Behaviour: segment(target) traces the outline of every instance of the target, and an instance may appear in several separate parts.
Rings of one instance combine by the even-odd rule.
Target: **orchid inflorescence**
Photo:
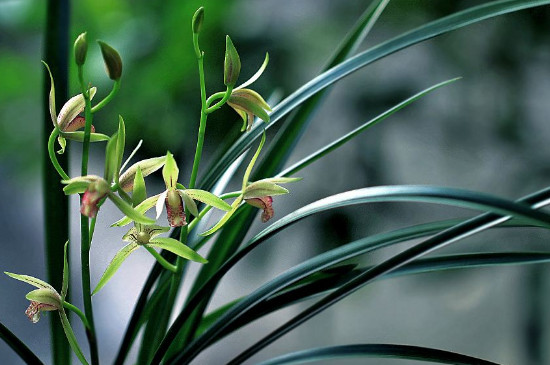
[[[267,54],[261,67],[249,80],[236,87],[241,67],[240,59],[232,40],[227,35],[224,65],[224,83],[227,89],[206,99],[204,81],[201,77],[202,104],[199,139],[190,181],[187,188],[179,182],[179,168],[173,155],[168,151],[165,156],[149,158],[137,162],[127,169],[125,167],[139,149],[140,143],[123,164],[125,144],[126,124],[120,115],[116,131],[110,136],[97,132],[92,123],[93,116],[110,102],[119,89],[122,72],[122,60],[117,51],[106,43],[99,42],[108,77],[114,81],[112,91],[93,107],[91,102],[98,92],[97,88],[84,82],[83,71],[88,50],[86,33],[82,33],[74,43],[74,52],[82,92],[67,101],[57,114],[55,102],[55,84],[49,66],[44,62],[50,80],[49,109],[54,128],[48,144],[48,152],[52,163],[61,177],[66,195],[79,194],[81,199],[80,212],[87,228],[90,218],[93,223],[89,231],[90,238],[103,203],[108,200],[118,208],[124,216],[112,226],[123,226],[133,222],[133,226],[121,239],[127,243],[113,258],[93,291],[84,293],[85,302],[107,284],[127,257],[138,248],[143,247],[154,256],[164,268],[176,274],[181,272],[181,260],[189,260],[204,264],[209,262],[186,244],[186,234],[197,225],[191,224],[201,219],[206,211],[213,207],[225,212],[221,219],[201,235],[209,236],[230,222],[231,218],[243,203],[262,209],[261,221],[266,222],[273,217],[272,196],[286,194],[288,190],[278,185],[299,180],[295,178],[280,177],[268,178],[249,183],[249,177],[266,139],[264,131],[261,141],[244,174],[241,191],[228,196],[237,197],[231,204],[211,192],[195,188],[196,178],[201,156],[207,116],[226,104],[235,110],[243,120],[242,131],[251,131],[255,116],[268,123],[270,107],[260,94],[248,87],[259,78],[267,66],[269,58]],[[68,287],[68,263],[65,255],[65,271],[61,295],[48,283],[29,276],[5,273],[11,277],[38,287],[26,296],[31,302],[26,314],[35,323],[44,311],[59,311],[67,337],[74,351],[82,362],[87,363],[68,323],[64,308],[75,311],[89,330],[94,330],[87,321],[89,316],[64,300]],[[81,176],[70,177],[58,163],[56,155],[64,153],[67,147],[67,139],[83,143],[83,172]],[[90,142],[106,142],[104,176],[87,174],[88,146]],[[144,178],[161,169],[166,189],[148,198]],[[194,16],[192,27],[195,52],[200,65],[204,56],[198,45],[198,38],[204,15],[202,7]],[[169,251],[180,258],[175,265],[167,261],[156,249]],[[169,231],[171,227],[182,227],[179,240],[171,237],[159,237]],[[165,208],[169,227],[156,223]],[[155,220],[145,214],[155,206],[156,212]],[[56,139],[60,147],[57,153],[53,150]],[[102,130],[109,128],[101,124]]]

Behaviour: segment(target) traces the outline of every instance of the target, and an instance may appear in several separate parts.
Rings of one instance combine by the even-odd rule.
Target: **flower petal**
[[[248,80],[236,88],[235,89],[235,90],[240,89],[242,89],[250,85],[254,82],[262,75],[266,68],[268,64],[269,60],[269,55],[267,52],[264,60],[261,66],[255,74]]]
[[[185,206],[192,215],[196,217],[199,215],[198,209],[196,204],[192,197],[191,197],[185,192],[188,190],[182,190],[178,189],[177,191],[182,198],[184,202]]]
[[[257,198],[261,198],[266,196],[281,195],[289,193],[287,189],[268,181],[257,181],[247,186],[243,194],[245,199]]]
[[[152,224],[156,221],[152,219],[145,216],[123,200],[112,192],[109,192],[108,197],[117,207],[120,210],[127,216],[137,223],[148,224]]]
[[[147,197],[146,187],[143,175],[140,167],[138,165],[135,175],[133,184],[132,195],[132,203],[134,207],[138,205],[146,199]]]
[[[179,170],[176,162],[173,156],[170,152],[167,152],[165,163],[162,172],[166,187],[166,189],[175,188],[178,180]]]
[[[207,263],[208,261],[196,252],[190,248],[179,241],[172,238],[163,238],[159,237],[152,240],[150,242],[147,246],[156,247],[169,251],[183,258],[197,262],[202,263]]]
[[[153,196],[145,200],[137,206],[134,209],[141,214],[143,214],[153,207],[154,207],[158,200],[160,196],[160,194]],[[128,217],[123,217],[123,218],[116,222],[111,225],[112,227],[115,226],[124,226],[132,222],[132,219]]]
[[[63,106],[57,117],[57,124],[61,131],[66,131],[67,126],[81,113],[82,113],[85,107],[85,100],[83,94],[79,94],[69,99]],[[90,95],[90,99],[93,99],[97,90],[96,86],[89,89]]]
[[[164,205],[165,207],[165,202],[168,191],[167,190],[162,193],[161,193],[156,202],[156,218],[157,220],[160,216],[162,212]]]
[[[138,233],[138,229],[136,227],[132,227],[122,238],[123,241],[133,243],[137,243],[138,241],[137,237]]]
[[[167,215],[168,221],[171,227],[183,226],[187,224],[182,199],[176,189],[168,189],[165,204],[167,211]]]
[[[120,267],[124,260],[134,251],[140,246],[137,243],[133,242],[124,247],[119,251],[117,253],[108,266],[103,274],[96,287],[92,293],[94,295],[108,282]]]
[[[143,225],[142,227],[142,231],[143,231],[150,235],[151,239],[163,233],[170,231],[171,227],[164,227],[156,225]]]
[[[55,289],[49,284],[37,278],[31,276],[25,275],[16,274],[8,272],[3,272],[7,275],[17,280],[22,281],[26,283],[34,286],[38,288],[47,288],[55,291]]]
[[[165,155],[161,157],[158,157],[146,159],[138,162],[129,167],[120,177],[119,184],[124,191],[128,192],[132,190],[133,186],[134,178],[138,167],[140,168],[142,173],[143,177],[145,177],[151,174],[159,169],[164,166],[166,159]]]
[[[75,131],[73,132],[62,132],[61,134],[64,138],[80,142],[84,142],[84,136],[85,132],[83,131]],[[111,138],[110,137],[104,134],[98,133],[90,133],[90,142],[96,142],[107,141]]]
[[[42,61],[48,72],[50,78],[50,82],[49,103],[49,109],[52,122],[55,128],[57,128],[58,127],[57,122],[57,118],[55,100],[55,89],[53,77],[50,69],[47,63],[43,61]]]
[[[60,309],[62,305],[60,296],[55,290],[48,288],[39,288],[41,289],[36,289],[30,292],[26,295],[26,299],[42,304],[46,304],[48,307],[41,310],[55,310]]]
[[[263,209],[263,212],[261,218],[263,223],[265,223],[269,220],[274,216],[274,210],[272,206],[272,202],[273,200],[271,196],[264,196],[266,197],[248,199],[244,200],[247,201],[245,202],[257,208]]]
[[[202,236],[206,236],[210,235],[214,233],[222,227],[232,216],[236,211],[240,205],[243,199],[241,194],[231,205],[232,209],[225,214],[215,225],[208,230],[200,234]]]
[[[81,116],[77,116],[71,121],[68,124],[64,130],[64,132],[73,132],[85,127],[85,122],[86,124],[85,118]],[[91,128],[91,132],[95,132],[95,128],[92,124]]]
[[[227,203],[217,196],[207,191],[196,189],[188,189],[184,190],[180,190],[180,192],[188,196],[193,199],[201,202],[221,210],[227,211],[231,210],[231,206]]]

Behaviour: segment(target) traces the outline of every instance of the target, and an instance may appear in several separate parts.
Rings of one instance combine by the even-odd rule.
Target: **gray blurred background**
[[[305,180],[291,186],[291,195],[275,198],[276,218],[318,199],[347,190],[377,185],[430,184],[476,190],[514,199],[548,185],[550,140],[550,6],[492,19],[415,46],[369,66],[336,84],[290,159],[293,163],[413,94],[443,80],[461,76],[462,80],[430,94],[299,173]],[[163,155],[167,149],[186,162],[180,166],[182,182],[188,180],[194,151],[199,110],[199,90],[189,24],[193,11],[203,4],[207,12],[201,42],[206,57],[208,93],[223,89],[224,34],[230,34],[241,56],[243,80],[254,73],[268,50],[271,60],[266,73],[253,87],[267,97],[275,89],[287,95],[318,74],[334,49],[371,1],[359,0],[333,1],[326,0],[138,1],[79,0],[72,3],[71,39],[88,30],[88,40],[103,39],[119,50],[125,63],[122,88],[116,99],[95,120],[96,129],[111,135],[120,113],[126,118],[128,150],[143,138],[139,158]],[[453,350],[504,364],[550,364],[548,307],[550,287],[547,265],[448,272],[385,280],[365,288],[296,329],[250,360],[249,364],[297,349],[352,343],[401,343]],[[40,64],[46,4],[37,0],[0,0],[0,216],[2,221],[0,269],[45,278],[40,163],[41,92],[44,73]],[[431,220],[471,216],[476,212],[432,205],[391,203],[366,205],[331,211],[308,219],[275,236],[231,271],[223,281],[210,305],[212,309],[248,293],[276,275],[315,254],[365,236]],[[142,249],[129,258],[109,284],[94,299],[102,363],[112,362],[138,293],[154,259]],[[485,1],[392,0],[361,50],[437,18]],[[28,286],[5,277],[0,279],[0,320],[49,364],[49,328],[46,319],[33,326],[24,316]],[[506,230],[487,232],[454,244],[439,253],[524,250],[545,251],[549,235],[541,230]],[[305,306],[307,302],[264,318],[211,347],[195,361],[201,364],[222,364]],[[120,214],[107,204],[99,217],[92,249],[92,286],[96,283],[109,261],[122,246],[123,229],[107,228]],[[236,135],[241,125],[233,111],[226,107],[209,119],[202,173],[226,137]],[[110,88],[97,46],[90,49],[87,74],[103,96]],[[364,265],[375,263],[407,246],[396,247],[356,261]],[[0,341],[0,357],[2,364],[20,364],[18,358]],[[341,364],[409,364],[405,361],[371,359],[337,362]],[[72,241],[78,242],[78,202],[72,199]],[[71,291],[74,303],[80,306],[80,277],[73,271]],[[72,175],[78,174],[80,145],[71,145]],[[103,147],[94,149],[92,172],[101,173]],[[150,195],[163,190],[159,173],[147,182]],[[76,71],[71,68],[71,95],[77,94]],[[74,320],[77,335],[84,339],[81,326]],[[78,266],[77,250],[73,250],[73,269]],[[251,233],[264,228],[258,220]],[[192,264],[191,277],[198,267]],[[267,138],[273,141],[274,129]]]

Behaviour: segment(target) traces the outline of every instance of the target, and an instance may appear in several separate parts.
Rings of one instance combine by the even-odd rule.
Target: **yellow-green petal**
[[[183,258],[193,261],[201,263],[207,263],[208,261],[196,252],[190,248],[179,241],[172,238],[164,238],[160,237],[151,240],[147,246],[160,248],[171,252]]]
[[[93,292],[92,295],[94,295],[105,286],[105,285],[112,277],[118,270],[123,262],[130,254],[136,250],[139,246],[136,242],[132,242],[119,250],[106,269]]]
[[[210,192],[198,189],[188,189],[179,191],[184,195],[186,195],[193,199],[201,202],[224,211],[228,211],[231,210],[231,206],[220,198]]]

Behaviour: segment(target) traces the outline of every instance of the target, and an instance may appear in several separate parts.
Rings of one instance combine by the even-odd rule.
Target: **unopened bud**
[[[75,61],[78,66],[82,66],[85,62],[87,54],[87,49],[88,47],[86,37],[87,32],[84,32],[79,35],[75,41],[74,45],[74,49]]]
[[[204,18],[204,8],[200,7],[195,13],[192,19],[192,27],[193,33],[197,34],[200,33],[200,32]]]
[[[233,87],[236,83],[240,73],[241,66],[240,59],[238,53],[229,36],[226,36],[226,47],[224,67],[224,85]]]
[[[99,40],[98,42],[100,46],[106,69],[107,74],[110,79],[115,80],[119,80],[122,74],[122,61],[120,56],[118,52],[113,48],[107,44]]]

